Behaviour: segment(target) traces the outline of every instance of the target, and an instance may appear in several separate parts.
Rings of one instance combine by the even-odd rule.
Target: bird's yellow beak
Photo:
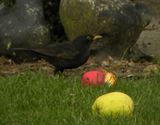
[[[97,41],[95,40],[100,39],[103,37],[100,35],[96,35],[93,37],[93,41]]]

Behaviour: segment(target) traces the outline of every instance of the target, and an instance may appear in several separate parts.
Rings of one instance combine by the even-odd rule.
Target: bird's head
[[[100,35],[96,35],[98,34],[94,35],[96,34],[92,35],[86,35],[80,36],[74,39],[73,42],[77,43],[82,42],[80,43],[84,42],[88,42],[86,41],[91,42],[97,41],[97,40],[102,38],[102,36]]]
[[[102,36],[100,35],[83,35],[85,36],[80,36],[73,40],[74,45],[78,47],[78,48],[82,48],[90,46],[94,41],[98,41],[97,40],[102,38]]]
[[[98,40],[102,38],[102,37],[103,36],[99,35],[95,34],[97,35],[87,35],[86,38],[87,40],[93,42]]]

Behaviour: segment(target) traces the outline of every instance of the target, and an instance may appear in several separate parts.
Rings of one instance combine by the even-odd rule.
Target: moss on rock
[[[150,22],[151,18],[150,14],[146,6],[142,4],[136,4],[129,0],[75,0],[61,0],[60,9],[60,14],[61,20],[65,29],[65,31],[70,40],[72,40],[76,37],[83,34],[89,34],[100,33],[105,34],[106,40],[110,39],[110,44],[105,48],[107,52],[112,51],[113,55],[122,56],[126,50],[132,46],[135,43],[144,27]],[[104,41],[105,43],[105,38]]]

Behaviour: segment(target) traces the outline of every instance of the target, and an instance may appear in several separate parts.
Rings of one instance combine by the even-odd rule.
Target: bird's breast
[[[58,60],[58,59],[54,61],[54,66],[59,68],[60,69],[67,69],[76,68],[82,65],[88,60],[89,56],[89,54],[87,53],[83,54],[85,55],[80,54],[82,55],[78,55],[71,59],[64,59]]]

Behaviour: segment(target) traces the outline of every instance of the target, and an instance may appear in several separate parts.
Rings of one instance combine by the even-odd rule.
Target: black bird
[[[54,74],[55,74],[60,71],[61,72],[63,72],[64,69],[69,69],[76,68],[84,64],[88,59],[90,55],[90,47],[93,41],[95,41],[98,39],[102,38],[102,36],[100,35],[86,35],[78,37],[71,42],[67,42],[52,44],[44,47],[32,48],[12,48],[13,51],[18,52],[24,51],[26,52],[30,52],[37,55],[39,57],[43,58],[47,61],[54,66],[55,66],[55,69]]]

